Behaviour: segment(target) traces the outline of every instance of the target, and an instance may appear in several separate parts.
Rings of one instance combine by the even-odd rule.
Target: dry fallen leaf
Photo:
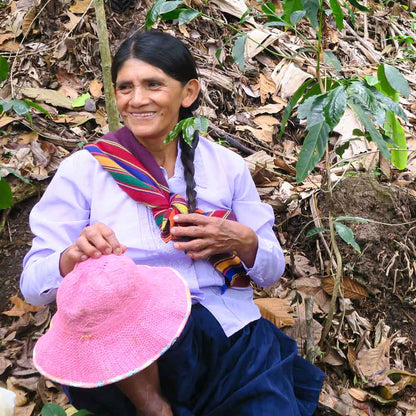
[[[368,297],[368,291],[362,286],[347,276],[344,276],[341,285],[341,290],[342,288],[344,298],[357,299]],[[334,287],[334,278],[326,278],[322,280],[322,286],[324,290],[327,294],[332,295]]]
[[[6,311],[3,312],[4,315],[11,316],[22,317],[25,313],[30,312],[36,312],[42,309],[44,307],[42,306],[34,306],[27,303],[26,302],[15,295],[15,296],[10,297],[10,301],[15,305],[10,310]]]
[[[5,42],[0,45],[0,51],[11,52],[17,52],[19,49],[19,43],[13,40],[10,40]]]
[[[17,118],[6,116],[2,116],[0,119],[0,128],[1,128],[14,121],[18,120]]]
[[[69,9],[72,13],[77,14],[82,14],[86,12],[91,4],[92,4],[92,1],[90,0],[77,0]]]
[[[21,91],[22,94],[37,101],[44,101],[54,106],[59,107],[67,108],[72,110],[71,100],[61,93],[57,91],[51,89],[33,88],[22,88]]]
[[[89,89],[89,90],[94,98],[100,98],[102,94],[102,92],[103,84],[99,81],[95,79],[91,82]]]
[[[31,416],[33,413],[36,403],[30,403],[25,406],[21,407],[16,407],[14,416]]]
[[[6,383],[7,389],[11,391],[16,394],[16,398],[15,403],[16,407],[20,407],[23,406],[28,403],[28,399],[25,392],[22,390],[14,386],[15,377],[9,377]]]
[[[390,339],[388,339],[381,343],[375,348],[370,349],[359,355],[359,367],[363,374],[367,379],[371,378],[372,376],[379,375],[383,373],[389,369],[389,359],[390,343]]]
[[[294,318],[292,314],[293,312],[288,301],[286,299],[272,298],[261,298],[255,299],[255,303],[259,308],[260,312],[263,317],[271,322],[275,325],[280,328],[287,326],[293,326],[295,322]]]

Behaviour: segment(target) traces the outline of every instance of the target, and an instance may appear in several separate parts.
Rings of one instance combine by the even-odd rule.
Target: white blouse
[[[57,288],[62,280],[59,270],[60,254],[77,239],[84,227],[99,222],[106,224],[114,231],[119,241],[127,247],[126,254],[138,264],[174,267],[188,282],[194,303],[199,302],[211,311],[229,337],[250,322],[260,317],[259,310],[253,301],[252,288],[230,288],[221,294],[224,277],[206,260],[192,260],[184,252],[173,249],[173,242],[164,243],[150,209],[136,202],[121,190],[109,173],[103,169],[93,156],[87,150],[80,150],[63,161],[43,196],[30,213],[30,227],[35,236],[31,249],[25,257],[23,264],[24,268],[20,282],[21,290],[27,301],[35,306],[55,301]],[[258,250],[253,268],[246,268],[250,278],[262,287],[270,286],[280,278],[285,268],[283,253],[273,231],[274,215],[271,206],[261,202],[247,166],[239,155],[217,144],[201,138],[195,152],[195,176],[198,208],[207,211],[219,209],[231,209],[239,222],[252,228],[258,236]],[[171,191],[186,196],[183,167],[178,153],[174,174],[171,178],[167,178],[166,172],[162,169]]]

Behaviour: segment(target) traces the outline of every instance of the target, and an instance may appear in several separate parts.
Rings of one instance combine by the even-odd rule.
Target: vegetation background
[[[18,283],[23,255],[28,251],[31,239],[27,214],[49,182],[61,160],[109,130],[109,109],[104,98],[104,74],[108,67],[100,41],[99,7],[104,5],[111,53],[132,32],[150,27],[171,32],[185,41],[198,61],[204,93],[199,116],[208,118],[208,137],[240,153],[248,163],[262,199],[274,207],[276,218],[275,231],[286,253],[287,268],[284,276],[276,287],[254,290],[262,313],[298,341],[300,351],[327,373],[318,414],[416,416],[416,287],[416,161],[415,102],[416,18],[413,2],[336,0],[292,0],[267,2],[236,0],[149,1],[113,0],[104,4],[98,0],[19,0],[0,3],[0,178],[0,310],[5,310],[0,319],[0,385],[17,393],[17,415],[38,415],[45,402],[55,402],[72,412],[58,386],[39,377],[30,360],[35,340],[46,330],[54,306],[35,308],[19,299]]]

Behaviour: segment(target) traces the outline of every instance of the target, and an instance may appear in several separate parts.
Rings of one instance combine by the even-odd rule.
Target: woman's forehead
[[[172,78],[161,69],[142,60],[134,58],[128,58],[123,64],[120,68],[117,74],[117,81],[121,78],[141,78],[156,77],[162,79],[167,79]]]

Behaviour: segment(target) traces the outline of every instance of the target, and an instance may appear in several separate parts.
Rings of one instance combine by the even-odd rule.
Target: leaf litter
[[[369,223],[349,223],[362,254],[339,240],[344,262],[344,274],[329,339],[323,349],[316,351],[315,361],[327,374],[318,411],[344,415],[396,415],[411,416],[416,414],[416,287],[415,283],[416,267],[415,227],[416,209],[415,57],[396,64],[410,84],[410,97],[401,101],[410,122],[404,127],[409,147],[408,168],[401,172],[385,167],[371,144],[354,138],[354,129],[362,127],[352,114],[346,114],[334,129],[331,144],[346,144],[347,149],[343,156],[347,162],[334,167],[331,177],[336,183],[334,204],[337,214],[368,218]],[[32,110],[32,122],[13,114],[3,114],[0,118],[0,157],[1,173],[13,186],[16,204],[12,211],[2,213],[1,264],[8,264],[4,294],[0,305],[4,305],[0,331],[0,385],[16,392],[20,401],[16,415],[37,415],[43,403],[52,401],[69,407],[59,387],[39,376],[30,360],[35,341],[48,327],[52,307],[34,308],[16,297],[21,258],[31,241],[26,229],[23,239],[16,237],[23,220],[12,213],[22,205],[24,214],[55,172],[59,162],[81,146],[108,132],[104,101],[95,17],[90,1],[51,2],[42,8],[39,1],[10,1],[0,11],[0,52],[10,59],[12,78],[2,84],[1,98],[6,98],[14,92],[18,98],[28,98],[42,105],[52,116],[46,117],[36,110]],[[304,80],[314,76],[316,62],[305,50],[301,39],[293,33],[248,20],[240,28],[251,37],[245,44],[246,71],[242,72],[230,59],[231,49],[222,49],[223,66],[219,66],[214,54],[223,45],[221,40],[234,34],[230,29],[207,19],[202,26],[195,21],[179,27],[165,22],[158,23],[158,28],[172,31],[187,42],[199,65],[204,94],[201,112],[210,118],[209,138],[219,141],[245,157],[262,199],[273,206],[276,216],[275,231],[285,251],[287,262],[286,274],[277,285],[265,289],[255,288],[256,300],[265,316],[297,340],[300,351],[304,352],[307,332],[317,346],[328,311],[334,285],[331,275],[331,257],[325,233],[306,238],[307,232],[316,226],[326,227],[328,204],[320,190],[322,177],[319,166],[301,185],[295,182],[295,165],[305,134],[303,122],[294,117],[290,119],[283,138],[279,139],[279,127],[288,101]],[[388,19],[391,7],[375,8],[371,15],[356,14],[356,26],[349,25],[340,33],[329,19],[326,35],[332,51],[340,59],[345,74],[376,75],[376,62],[399,57],[403,52],[398,44],[389,40],[391,31],[411,36],[410,19],[402,7],[396,18]],[[121,15],[106,7],[111,49],[142,24],[150,3],[138,3]],[[192,3],[220,21],[237,23],[250,6],[257,7],[257,2],[217,0],[204,5],[199,0]],[[313,322],[307,321],[306,298],[312,298]],[[374,29],[369,37],[359,29],[364,26],[363,18]],[[10,170],[32,181],[32,185],[23,184]],[[301,22],[299,28],[308,37],[309,28]],[[325,71],[331,75],[335,69],[327,64]],[[73,108],[72,102],[80,98],[81,106]]]

